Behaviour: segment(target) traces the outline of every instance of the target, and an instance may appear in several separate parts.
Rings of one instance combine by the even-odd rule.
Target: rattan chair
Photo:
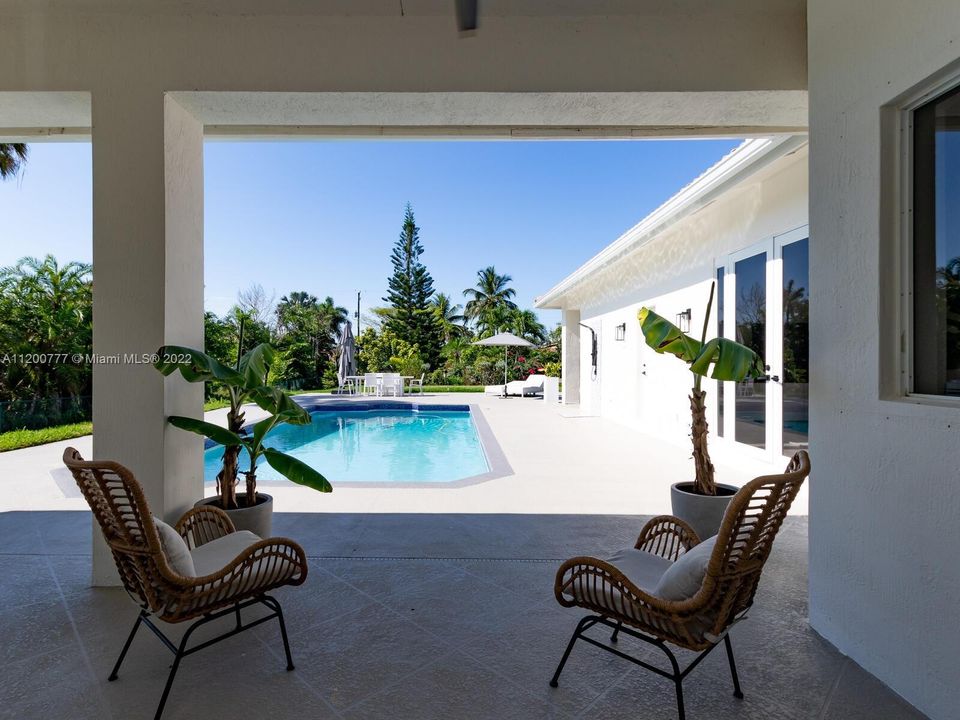
[[[594,613],[583,618],[577,626],[550,683],[554,688],[577,640],[582,640],[674,681],[680,720],[685,718],[682,681],[720,642],[724,641],[736,698],[742,698],[729,632],[731,626],[744,618],[751,605],[772,544],[792,502],[811,469],[808,454],[802,451],[793,456],[784,474],[758,477],[740,489],[728,505],[698,592],[685,600],[665,600],[640,587],[610,562],[591,557],[576,557],[564,562],[556,574],[555,595],[562,607],[582,607]],[[634,548],[674,563],[686,552],[701,542],[694,531],[684,521],[668,515],[652,518],[642,529]],[[615,644],[621,632],[655,646],[665,653],[671,665],[669,670],[647,663],[583,633],[599,623],[614,630],[610,640]],[[667,643],[700,653],[682,670]]]
[[[238,534],[227,512],[209,506],[195,508],[184,514],[175,527],[191,552],[209,543],[208,554],[218,540],[237,548],[235,557],[218,570],[198,577],[180,575],[170,565],[141,487],[128,469],[117,463],[108,461],[85,461],[74,448],[66,448],[63,458],[89,505],[111,551],[124,588],[141,610],[108,679],[116,680],[122,662],[141,624],[146,625],[175,656],[155,716],[159,720],[182,658],[222,640],[275,618],[279,624],[289,671],[294,669],[281,607],[278,601],[265,593],[283,585],[301,585],[308,575],[305,553],[298,544],[285,538],[258,539],[255,535]],[[232,614],[236,619],[230,628],[214,638],[187,648],[189,637],[201,626]],[[194,620],[177,644],[168,638],[151,618],[174,624]],[[270,612],[245,623],[241,620],[241,611],[254,605],[264,605]]]

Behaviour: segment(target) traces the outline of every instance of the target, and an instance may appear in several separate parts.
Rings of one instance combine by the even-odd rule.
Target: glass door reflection
[[[806,450],[809,446],[808,424],[809,420],[809,298],[808,239],[803,239],[783,246],[781,251],[783,287],[782,436],[782,453],[788,456],[801,449]]]
[[[767,252],[761,252],[736,262],[734,266],[735,288],[735,318],[736,340],[757,352],[762,358],[766,358],[767,312]],[[767,400],[766,395],[766,382],[762,379],[750,379],[736,384],[734,441],[761,449],[766,449]]]

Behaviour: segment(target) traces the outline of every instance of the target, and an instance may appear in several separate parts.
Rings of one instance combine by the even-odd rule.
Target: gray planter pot
[[[241,507],[237,509],[226,510],[237,530],[247,530],[263,538],[271,537],[272,531],[272,518],[273,500],[272,496],[259,492],[257,493],[258,503],[252,507],[245,507],[241,505],[245,497],[245,493],[239,493],[237,497]],[[212,505],[219,508],[219,496],[203,498],[195,506]]]
[[[684,482],[671,485],[671,503],[674,515],[687,522],[696,532],[702,541],[717,534],[729,502],[736,493],[738,488],[728,485],[717,483],[717,490],[718,494],[714,496],[701,495],[694,492],[694,482]]]

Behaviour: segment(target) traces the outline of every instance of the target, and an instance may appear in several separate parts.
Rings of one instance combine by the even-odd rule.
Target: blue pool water
[[[327,410],[312,413],[311,425],[281,425],[268,434],[267,446],[284,452],[310,465],[326,476],[332,484],[355,482],[394,482],[443,483],[466,478],[486,472],[490,469],[471,414],[467,411],[434,411],[394,410],[338,411]],[[222,447],[216,446],[206,449],[204,476],[207,483],[213,483],[221,465]],[[275,471],[262,458],[258,462],[257,483],[289,482]],[[249,468],[249,460],[244,450],[240,463],[241,471]]]

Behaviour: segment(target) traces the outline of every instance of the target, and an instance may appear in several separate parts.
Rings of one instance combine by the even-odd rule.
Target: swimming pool
[[[308,425],[280,425],[269,433],[267,445],[291,455],[317,469],[334,485],[355,482],[394,483],[445,483],[468,478],[488,472],[490,468],[475,423],[467,407],[458,410],[410,409],[322,409],[311,412],[312,422]],[[222,447],[215,445],[204,452],[204,477],[207,484],[212,484],[221,467]],[[286,484],[290,483],[261,459],[257,469],[258,484]],[[250,462],[245,451],[241,455],[240,468],[246,469]]]

